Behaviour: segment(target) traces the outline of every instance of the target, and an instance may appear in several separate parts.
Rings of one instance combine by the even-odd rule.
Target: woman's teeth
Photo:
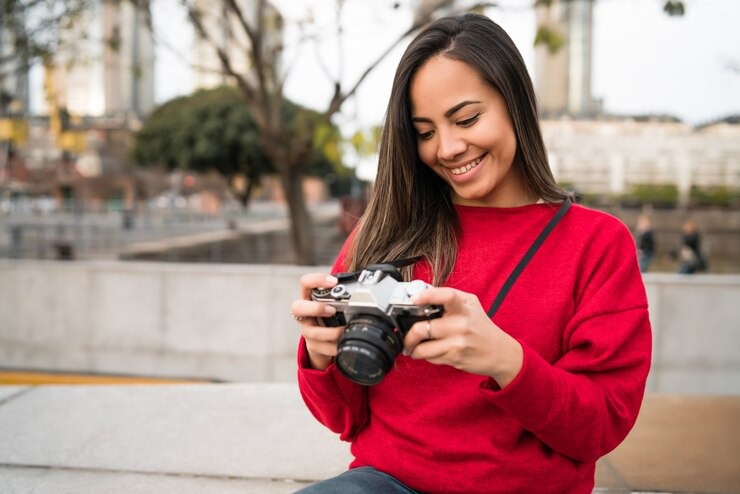
[[[452,174],[456,175],[460,175],[465,173],[476,167],[480,162],[482,158],[477,158],[477,159],[470,163],[461,167],[457,168],[451,169]]]

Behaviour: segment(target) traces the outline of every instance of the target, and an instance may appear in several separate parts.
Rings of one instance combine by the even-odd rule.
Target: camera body
[[[415,322],[441,317],[444,307],[436,305],[414,305],[410,300],[414,295],[432,287],[421,280],[403,282],[400,272],[390,264],[379,264],[369,266],[356,273],[337,274],[340,283],[330,289],[315,288],[312,292],[311,299],[331,305],[337,310],[334,316],[321,319],[324,326],[347,326],[338,343],[335,363],[341,372],[350,379],[360,384],[371,385],[379,383],[391,368],[394,360],[403,348],[403,338]]]

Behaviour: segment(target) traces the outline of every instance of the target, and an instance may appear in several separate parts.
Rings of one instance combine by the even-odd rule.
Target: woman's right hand
[[[325,327],[320,324],[319,318],[333,316],[336,312],[334,307],[324,303],[311,300],[311,291],[315,288],[331,288],[336,285],[338,281],[336,277],[322,273],[313,273],[302,276],[300,281],[301,289],[301,298],[294,300],[291,306],[291,314],[298,323],[305,341],[311,367],[318,370],[325,370],[331,363],[337,352],[337,344],[344,330],[344,327]]]

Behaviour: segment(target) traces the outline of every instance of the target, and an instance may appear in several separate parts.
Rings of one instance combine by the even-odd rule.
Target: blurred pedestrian
[[[707,262],[701,248],[701,236],[694,221],[690,219],[682,225],[681,243],[678,250],[678,255],[679,263],[678,273],[685,274],[692,274],[708,270]]]
[[[643,214],[638,217],[635,235],[636,235],[636,243],[639,267],[641,272],[647,272],[653,260],[656,245],[654,231],[651,219],[648,215]]]

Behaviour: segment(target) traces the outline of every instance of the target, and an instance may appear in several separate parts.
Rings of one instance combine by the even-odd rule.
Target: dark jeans
[[[299,490],[296,494],[400,494],[419,494],[392,477],[371,467],[359,467],[347,471],[336,477],[322,481]]]

